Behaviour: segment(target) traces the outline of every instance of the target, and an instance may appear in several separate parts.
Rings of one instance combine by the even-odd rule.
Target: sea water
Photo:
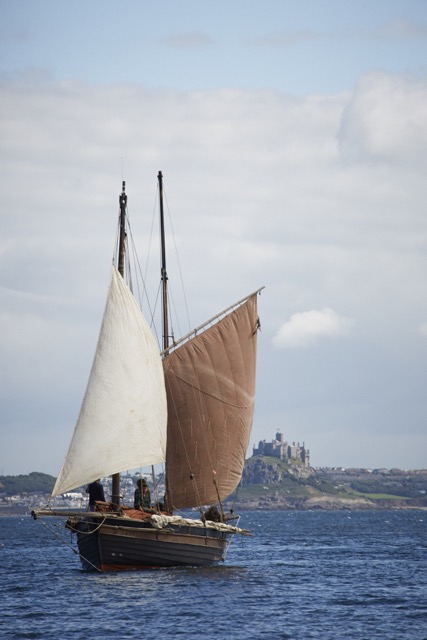
[[[0,639],[41,639],[45,640],[173,638],[232,639],[311,639],[427,639],[427,511],[319,512],[271,511],[244,512],[240,525],[252,531],[252,537],[236,537],[229,550],[226,562],[219,567],[205,568],[152,569],[138,572],[84,573],[78,557],[68,545],[75,547],[75,542],[61,524],[56,536],[28,516],[0,518]]]

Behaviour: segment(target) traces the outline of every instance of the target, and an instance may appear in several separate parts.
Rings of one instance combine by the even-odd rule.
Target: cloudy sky
[[[144,251],[155,207],[157,171],[163,170],[168,211],[171,217],[192,326],[265,284],[259,303],[261,322],[256,412],[251,446],[280,430],[289,441],[306,442],[314,466],[426,468],[427,464],[427,179],[427,5],[425,0],[238,0],[124,1],[0,0],[1,211],[0,278],[1,443],[0,475],[40,471],[57,475],[74,426],[89,373],[104,305],[114,242],[121,180],[126,180],[130,214]]]

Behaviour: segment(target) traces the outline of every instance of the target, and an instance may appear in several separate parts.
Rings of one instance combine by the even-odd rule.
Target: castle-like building
[[[298,460],[305,466],[310,466],[310,454],[309,450],[305,448],[304,442],[301,447],[299,443],[292,442],[292,445],[285,441],[282,433],[278,432],[277,431],[275,440],[268,442],[264,440],[259,442],[258,447],[253,446],[253,456],[269,456],[278,458],[285,461],[289,459]]]

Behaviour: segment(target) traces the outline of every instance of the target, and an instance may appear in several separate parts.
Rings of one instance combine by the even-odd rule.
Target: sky
[[[256,407],[250,447],[280,431],[288,441],[306,443],[313,467],[427,468],[427,216],[427,3],[423,0],[231,0],[83,1],[0,0],[0,179],[2,195],[0,249],[0,475],[13,475],[39,471],[57,476],[68,447],[89,374],[104,307],[113,252],[121,182],[125,179],[132,224],[146,254],[155,206],[157,172],[161,170],[192,327],[261,286]]]

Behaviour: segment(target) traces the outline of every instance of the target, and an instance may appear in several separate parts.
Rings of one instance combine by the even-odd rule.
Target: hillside
[[[18,495],[24,493],[51,493],[56,479],[52,476],[39,472],[32,472],[28,475],[6,476],[0,476],[0,493],[3,492],[8,495]]]
[[[427,470],[407,471],[396,469],[352,469],[328,468],[314,469],[297,460],[282,461],[275,457],[262,456],[256,455],[246,461],[241,484],[234,494],[225,502],[226,506],[241,509],[365,509],[400,508],[427,508]],[[28,475],[8,476],[0,476],[0,506],[10,506],[9,496],[29,496],[33,494],[47,495],[51,493],[55,482],[55,477],[39,472],[33,472]]]
[[[315,469],[305,466],[299,461],[290,460],[286,462],[273,457],[255,456],[246,461],[241,484],[237,491],[231,496],[227,503],[233,502],[235,508],[246,509],[358,509],[393,508],[427,508],[427,470],[418,471],[350,469]]]

